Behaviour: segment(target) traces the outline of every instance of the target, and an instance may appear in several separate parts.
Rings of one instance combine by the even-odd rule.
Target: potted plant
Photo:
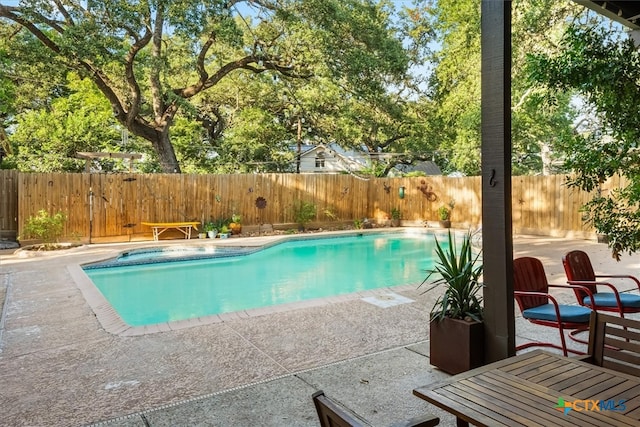
[[[227,225],[223,225],[220,229],[219,236],[222,239],[227,238],[229,237],[231,233]]]
[[[235,213],[233,213],[229,227],[232,233],[232,234],[236,235],[237,234],[241,234],[242,231],[241,216]]]
[[[210,238],[215,238],[217,233],[217,231],[216,226],[214,222],[206,222],[203,227],[203,231],[206,232],[207,236]]]
[[[459,252],[455,236],[449,231],[447,244],[441,244],[436,237],[436,251],[437,259],[433,268],[427,271],[427,276],[420,286],[428,282],[432,285],[425,292],[444,286],[444,292],[436,301],[430,313],[430,363],[448,373],[455,374],[483,365],[484,359],[484,339],[483,310],[481,293],[482,285],[480,281],[483,269],[480,259],[481,253],[474,254],[471,242],[471,231],[463,236]],[[434,275],[439,277],[429,282]]]
[[[392,227],[396,227],[400,226],[401,214],[399,208],[392,208],[391,211],[391,225]]]
[[[441,228],[450,228],[451,225],[450,218],[451,211],[447,206],[443,205],[438,208],[437,214],[438,212],[439,223]]]

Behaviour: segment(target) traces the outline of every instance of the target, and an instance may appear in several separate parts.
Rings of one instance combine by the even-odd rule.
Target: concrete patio
[[[428,363],[428,314],[437,294],[424,294],[414,285],[379,290],[365,295],[380,296],[395,293],[415,301],[384,308],[361,300],[364,295],[334,298],[292,310],[265,312],[258,316],[242,316],[222,322],[139,336],[120,336],[105,332],[66,267],[103,259],[133,247],[158,245],[154,242],[131,244],[96,245],[33,257],[23,257],[11,250],[0,251],[0,302],[3,308],[0,323],[0,395],[2,416],[0,426],[74,426],[95,424],[113,426],[319,426],[310,396],[319,388],[375,425],[383,425],[429,412],[439,415],[443,426],[455,426],[455,418],[412,396],[412,389],[447,376]],[[606,246],[592,241],[526,236],[515,237],[515,256],[531,255],[542,259],[551,282],[565,283],[560,257],[569,249],[580,248],[590,253],[596,271],[639,272],[640,257],[625,255],[620,263],[612,259]],[[559,341],[555,330],[529,324],[518,316],[516,322],[518,342],[549,339]],[[574,303],[574,294],[555,292],[562,301]],[[164,240],[162,244],[183,244]]]

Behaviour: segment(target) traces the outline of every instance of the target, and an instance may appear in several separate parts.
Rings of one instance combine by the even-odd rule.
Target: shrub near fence
[[[231,217],[232,213],[241,214],[243,225],[251,227],[262,224],[289,224],[295,229],[294,206],[301,201],[313,203],[318,207],[314,223],[338,221],[350,222],[367,218],[382,224],[390,218],[392,209],[399,209],[405,224],[420,225],[425,221],[437,221],[437,210],[441,206],[455,200],[451,218],[454,227],[477,227],[481,222],[481,177],[452,178],[444,177],[386,178],[361,179],[351,175],[280,174],[210,175],[164,174],[74,174],[18,173],[14,171],[0,171],[2,193],[0,217],[3,234],[19,233],[28,218],[44,208],[52,214],[61,211],[67,213],[64,236],[86,242],[139,240],[151,238],[151,230],[141,222],[205,221]],[[589,194],[566,188],[563,176],[527,177],[513,177],[512,195],[514,232],[549,235],[593,236],[593,231],[583,225],[579,208],[590,198]],[[259,197],[266,199],[266,207],[259,209],[256,202]],[[619,183],[612,181],[606,184],[612,188]],[[400,197],[400,187],[404,187],[404,198]]]

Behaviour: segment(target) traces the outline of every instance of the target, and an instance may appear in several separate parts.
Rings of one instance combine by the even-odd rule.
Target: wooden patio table
[[[565,357],[540,350],[534,350],[450,377],[446,380],[414,389],[413,394],[457,416],[457,426],[508,426],[640,426],[640,377],[630,375],[590,364],[573,357]]]

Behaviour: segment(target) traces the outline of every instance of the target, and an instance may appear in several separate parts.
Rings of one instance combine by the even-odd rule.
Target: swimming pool
[[[108,267],[87,266],[85,272],[127,325],[140,326],[195,318],[351,293],[360,291],[421,282],[434,257],[434,239],[432,233],[377,233],[288,241],[258,250],[253,250],[234,256],[225,253],[205,259],[192,259],[168,262],[118,266],[111,262]]]

